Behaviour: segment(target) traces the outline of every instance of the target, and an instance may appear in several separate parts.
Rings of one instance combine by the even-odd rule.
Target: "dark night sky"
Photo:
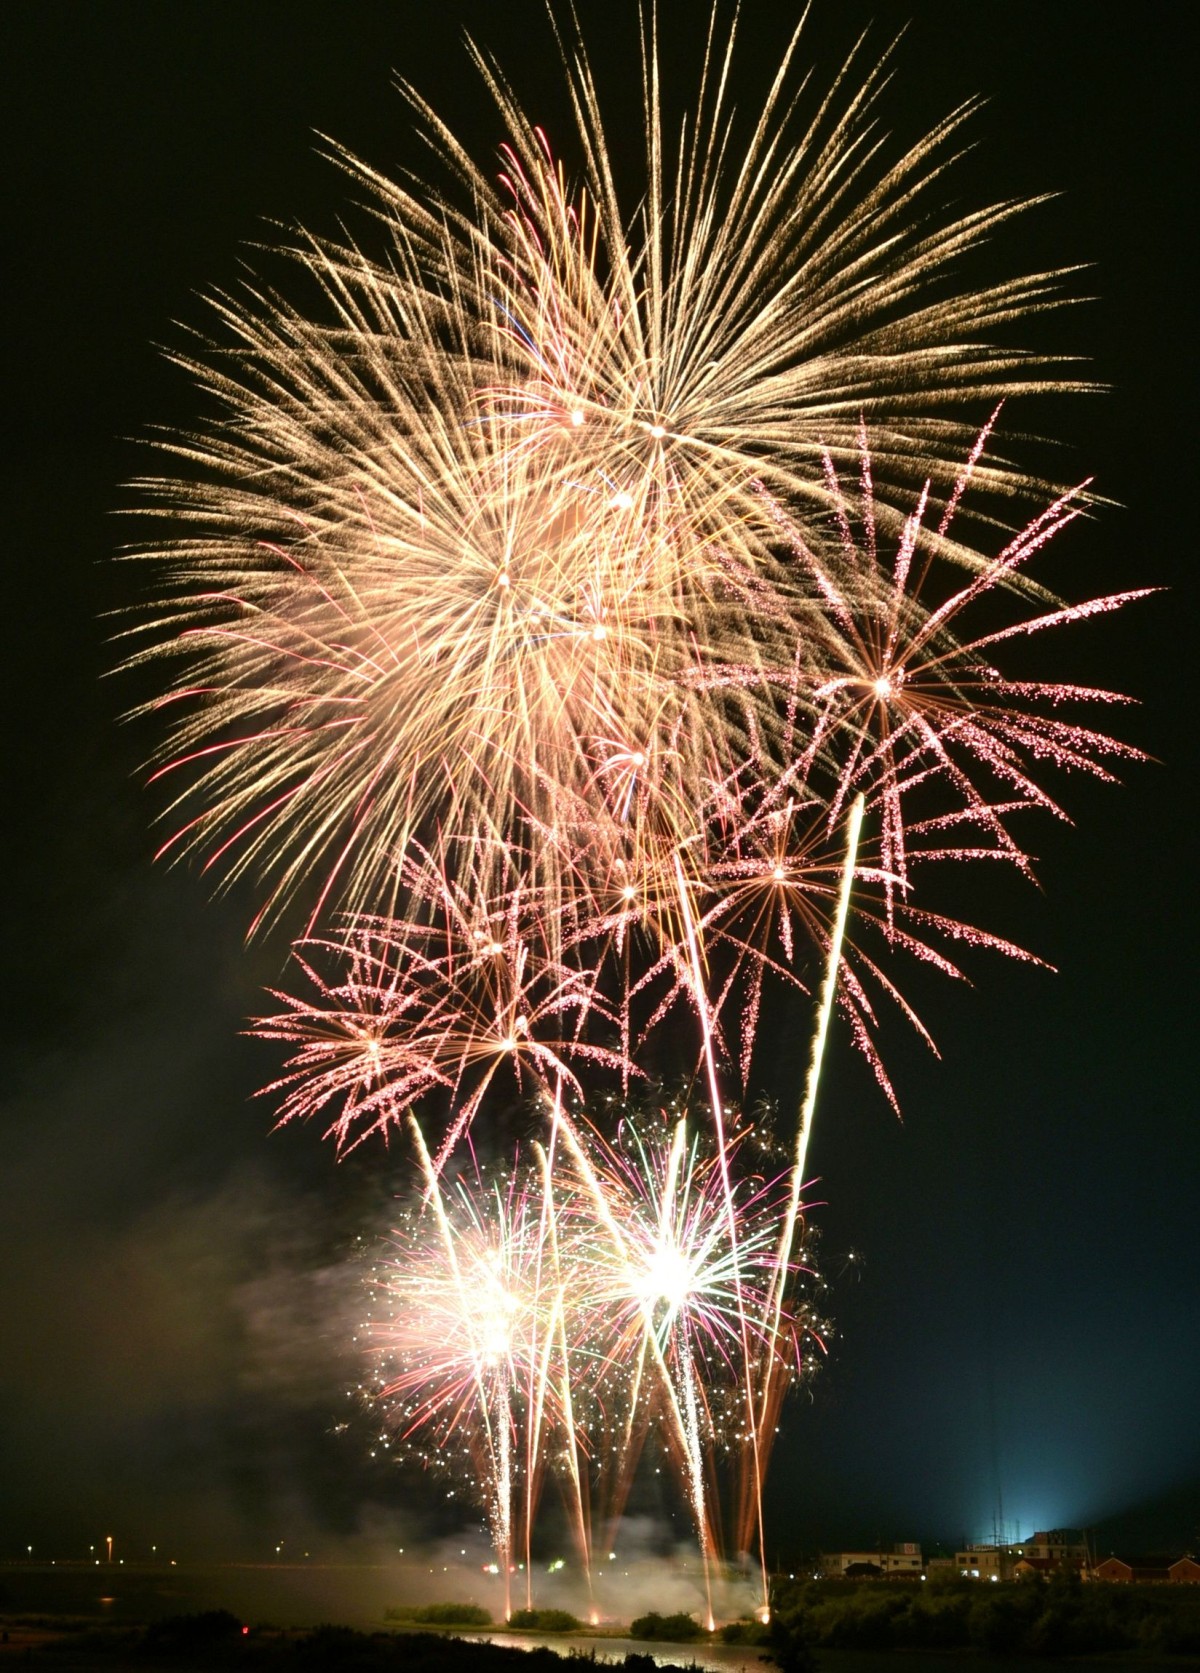
[[[127,598],[128,577],[106,561],[130,527],[115,518],[140,455],[124,438],[188,420],[195,398],[154,349],[203,319],[202,290],[234,283],[266,216],[331,230],[346,207],[347,183],[313,149],[319,129],[384,169],[422,162],[390,75],[409,75],[485,158],[501,139],[459,45],[464,25],[494,47],[536,113],[562,128],[549,34],[537,0],[312,4],[24,0],[6,62],[9,384],[3,543],[7,634],[6,878],[0,1196],[0,1558],[27,1545],[65,1555],[114,1530],[133,1549],[263,1554],[282,1533],[322,1542],[414,1526],[411,1494],[366,1458],[361,1437],[330,1434],[344,1401],[342,1256],[356,1230],[379,1225],[393,1177],[383,1153],[338,1169],[313,1130],[268,1136],[268,1108],[248,1099],[271,1065],[236,1032],[282,964],[281,946],[242,947],[247,897],[210,901],[198,877],[152,867],[151,802],[135,772],[149,738],[116,724],[129,689],[102,676],[115,658],[99,616]],[[898,1042],[891,1058],[906,1114],[898,1125],[838,1036],[814,1145],[826,1249],[860,1254],[835,1291],[840,1337],[812,1401],[791,1408],[768,1508],[781,1543],[990,1533],[998,1499],[1020,1529],[1087,1522],[1200,1478],[1200,1348],[1194,1207],[1200,1175],[1194,1084],[1194,696],[1191,427],[1183,410],[1194,310],[1184,292],[1188,88],[1177,44],[1128,11],[1114,30],[1080,0],[982,7],[928,0],[819,0],[807,52],[828,78],[860,27],[873,20],[880,46],[915,12],[884,107],[895,135],[910,140],[966,95],[988,95],[958,187],[968,202],[1050,188],[1065,194],[1001,240],[999,268],[1086,260],[1092,303],[1035,330],[1090,357],[1109,395],[1050,403],[1032,419],[1070,444],[1054,465],[1121,503],[1063,541],[1052,579],[1077,595],[1157,582],[1173,591],[1043,648],[1048,662],[1141,696],[1122,727],[1161,763],[1129,770],[1125,787],[1065,786],[1077,826],[1040,832],[1042,894],[973,884],[977,914],[1057,965],[1058,975],[981,961],[974,990],[920,989],[944,1062]],[[580,11],[612,100],[632,99],[636,69],[632,5],[581,0]],[[795,6],[747,0],[741,74],[750,95],[776,62]],[[696,8],[668,0],[665,27],[693,47]]]

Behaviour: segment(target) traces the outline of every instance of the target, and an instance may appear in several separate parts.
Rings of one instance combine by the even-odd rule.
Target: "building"
[[[973,1544],[955,1552],[955,1567],[961,1577],[989,1581],[998,1581],[1012,1578],[1013,1563],[1025,1553],[1016,1547],[988,1544]]]
[[[958,1573],[965,1578],[995,1581],[1005,1581],[1035,1574],[1045,1577],[1062,1572],[1083,1572],[1088,1564],[1087,1544],[1077,1530],[1061,1529],[1035,1532],[1028,1540],[1009,1544],[991,1543],[970,1544],[955,1554],[955,1563]]]
[[[1121,1558],[1111,1555],[1095,1566],[1091,1572],[1093,1579],[1113,1583],[1200,1583],[1200,1562],[1187,1555],[1173,1562],[1155,1556]]]
[[[1096,1564],[1091,1571],[1093,1579],[1113,1583],[1131,1583],[1136,1577],[1143,1578],[1147,1572],[1143,1565],[1135,1565],[1113,1555],[1109,1557]],[[1166,1566],[1162,1565],[1161,1569],[1155,1566],[1149,1576],[1155,1579],[1165,1579]]]
[[[1057,1529],[1036,1532],[1028,1540],[1021,1542],[1024,1555],[1029,1557],[1049,1560],[1057,1570],[1070,1570],[1083,1571],[1089,1565],[1089,1552],[1085,1538],[1078,1529]]]
[[[1047,1579],[1059,1570],[1050,1557],[1025,1556],[1018,1559],[1013,1566],[1013,1578],[1022,1579],[1037,1577]]]
[[[882,1549],[833,1552],[821,1552],[820,1557],[820,1573],[823,1578],[900,1578],[919,1579],[924,1572],[921,1549],[918,1543],[906,1542]]]

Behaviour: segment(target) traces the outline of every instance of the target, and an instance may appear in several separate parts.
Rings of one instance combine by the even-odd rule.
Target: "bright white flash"
[[[672,1311],[677,1311],[685,1305],[693,1289],[694,1275],[691,1264],[678,1247],[669,1243],[656,1245],[650,1255],[638,1286],[640,1296],[648,1303],[665,1302]]]
[[[495,1269],[495,1261],[490,1261],[476,1270],[473,1296],[469,1299],[470,1331],[475,1340],[478,1359],[483,1365],[493,1365],[503,1362],[512,1352],[513,1326],[521,1304]]]

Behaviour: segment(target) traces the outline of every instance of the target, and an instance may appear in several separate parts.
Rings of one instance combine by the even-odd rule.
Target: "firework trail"
[[[833,927],[799,1119],[786,1208],[763,1314],[772,1337],[779,1334],[807,1165],[807,1155],[816,1109],[817,1093],[837,985],[855,872],[864,810],[864,798],[860,792],[852,805],[836,915]],[[755,1519],[762,1548],[761,1488],[779,1404],[775,1354],[762,1358],[756,1409],[751,1411],[751,1425],[755,1440]],[[769,1598],[769,1586],[764,1578],[764,1606]]]
[[[591,1316],[596,1374],[607,1387],[615,1370],[623,1396],[624,1419],[606,1505],[610,1534],[620,1516],[650,1417],[661,1411],[669,1452],[674,1456],[697,1528],[711,1600],[711,1564],[721,1545],[716,1454],[733,1452],[740,1470],[758,1480],[757,1437],[745,1399],[746,1376],[775,1361],[786,1384],[802,1372],[801,1323],[770,1302],[778,1268],[780,1235],[790,1202],[787,1176],[767,1180],[738,1166],[738,1154],[750,1136],[744,1127],[724,1140],[725,1154],[687,1129],[686,1114],[677,1106],[622,1120],[618,1141],[609,1143],[591,1123],[580,1125],[561,1109],[555,1112],[580,1196],[588,1200],[601,1231],[577,1277],[579,1302]],[[789,1244],[785,1282],[795,1271]]]
[[[449,1190],[437,1175],[417,1123],[410,1123],[426,1186],[424,1210],[396,1231],[387,1255],[373,1274],[372,1319],[365,1332],[374,1369],[372,1393],[394,1442],[426,1463],[438,1453],[469,1460],[486,1513],[503,1582],[506,1615],[511,1612],[510,1577],[522,1538],[528,1575],[530,1534],[548,1454],[567,1455],[565,1487],[581,1542],[587,1533],[578,1457],[581,1439],[574,1411],[567,1316],[576,1306],[570,1295],[572,1244],[560,1245],[555,1226],[560,1207],[548,1169],[520,1167],[472,1187],[461,1177]]]

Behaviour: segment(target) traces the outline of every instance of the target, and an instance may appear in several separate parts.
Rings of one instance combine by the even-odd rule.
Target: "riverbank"
[[[584,1662],[645,1670],[667,1666],[695,1667],[705,1673],[764,1673],[764,1646],[699,1638],[689,1642],[635,1639],[620,1625],[575,1631],[517,1630],[488,1624],[481,1607],[474,1627],[461,1618],[447,1622],[440,1636],[427,1621],[397,1620],[421,1608],[399,1603],[454,1580],[421,1565],[380,1564],[144,1565],[0,1564],[0,1621],[11,1633],[1,1673],[12,1673],[14,1646],[49,1673],[94,1673],[79,1656],[91,1657],[98,1673],[126,1673],[126,1667],[151,1668],[170,1646],[156,1625],[226,1610],[246,1643],[232,1646],[246,1672],[287,1673],[338,1665],[321,1659],[334,1644],[353,1669],[408,1672],[424,1638],[436,1647],[453,1637],[463,1649],[442,1649],[440,1665],[486,1666],[489,1648],[506,1651],[506,1665],[533,1673],[537,1662],[512,1660],[539,1651],[554,1670]],[[776,1617],[796,1648],[811,1648],[823,1673],[924,1673],[928,1668],[1004,1673],[1053,1665],[1130,1673],[1151,1668],[1200,1670],[1200,1588],[1021,1584],[986,1586],[966,1581],[915,1587],[839,1581],[777,1586]],[[212,1673],[224,1664],[209,1649],[202,1667],[183,1661],[196,1673]],[[482,1652],[471,1664],[470,1646]]]
[[[136,1628],[45,1618],[0,1617],[0,1673],[160,1673],[574,1673],[583,1666],[614,1669],[621,1673],[771,1673],[761,1649],[708,1643],[681,1645],[636,1643],[629,1639],[571,1634],[550,1643],[546,1636],[495,1629],[464,1635],[452,1630],[405,1629],[367,1634],[332,1625],[309,1631],[250,1628],[231,1615],[214,1612]],[[1018,1656],[1000,1657],[969,1651],[909,1650],[883,1651],[820,1650],[815,1657],[816,1673],[1030,1673],[1050,1667],[1069,1673],[1175,1673],[1200,1668],[1200,1658],[1115,1654],[1056,1658]]]

